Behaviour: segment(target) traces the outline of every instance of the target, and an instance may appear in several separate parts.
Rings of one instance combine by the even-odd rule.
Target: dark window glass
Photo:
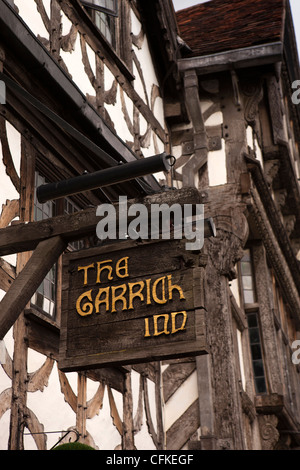
[[[84,6],[98,28],[102,34],[111,45],[114,48],[116,48],[116,24],[115,22],[118,15],[117,0],[94,0],[92,1],[82,1],[83,6]]]
[[[33,296],[31,300],[32,304],[39,308],[44,312],[54,318],[55,312],[56,286],[56,265],[51,268],[51,269]],[[56,210],[56,205],[54,201],[49,201],[42,204],[37,200],[35,190],[34,207],[34,220],[38,221],[46,219],[55,216]],[[35,177],[35,189],[39,186],[48,182],[43,176],[36,172]]]
[[[253,368],[254,378],[256,393],[259,394],[266,393],[267,391],[265,377],[264,366],[262,356],[262,351],[258,321],[257,313],[249,313],[247,315],[248,327],[252,360],[252,364]]]

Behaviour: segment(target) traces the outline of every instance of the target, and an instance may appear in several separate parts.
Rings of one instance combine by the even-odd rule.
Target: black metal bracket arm
[[[85,191],[92,190],[125,182],[143,176],[160,172],[168,172],[175,162],[175,157],[162,152],[162,154],[156,155],[131,162],[122,164],[98,171],[77,176],[73,178],[57,182],[50,183],[42,185],[37,188],[37,198],[40,203],[44,203],[49,200],[54,200],[63,197],[74,195]]]

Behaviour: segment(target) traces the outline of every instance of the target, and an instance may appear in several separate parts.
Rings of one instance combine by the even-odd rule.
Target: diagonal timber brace
[[[26,306],[37,289],[51,268],[65,249],[67,244],[61,237],[57,236],[40,242],[25,266],[14,281],[6,294],[0,303],[0,338],[1,340],[13,325]]]

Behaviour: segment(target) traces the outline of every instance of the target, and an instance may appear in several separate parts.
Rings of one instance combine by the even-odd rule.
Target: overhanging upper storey
[[[178,12],[177,17],[180,35],[192,50],[185,58],[179,60],[179,69],[183,71],[189,68],[196,68],[199,74],[204,74],[226,70],[249,67],[274,63],[282,62],[286,56],[293,57],[293,70],[299,70],[299,63],[289,2],[284,0],[240,0],[230,1],[212,0]]]

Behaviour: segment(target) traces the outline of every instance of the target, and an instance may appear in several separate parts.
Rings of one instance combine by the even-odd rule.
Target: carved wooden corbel
[[[261,81],[257,82],[245,83],[243,85],[243,91],[245,103],[245,109],[244,114],[246,123],[251,126],[258,140],[259,145],[261,146],[261,135],[259,115],[259,105],[263,97],[263,87]]]
[[[275,200],[279,209],[282,210],[282,209],[285,205],[286,200],[287,196],[287,191],[286,189],[282,189],[280,190],[274,191]]]
[[[258,419],[261,439],[262,450],[274,450],[275,447],[279,439],[280,434],[276,427],[278,423],[278,419],[276,415],[259,415]]]
[[[269,160],[265,162],[264,169],[265,177],[267,182],[269,186],[273,186],[272,185],[274,179],[277,175],[280,167],[280,163],[279,160]]]
[[[217,237],[209,240],[207,244],[208,254],[214,267],[220,275],[227,276],[230,280],[235,279],[237,275],[235,270],[235,266],[237,262],[241,259],[243,255],[243,251],[240,239],[233,234],[228,231],[217,229]]]

